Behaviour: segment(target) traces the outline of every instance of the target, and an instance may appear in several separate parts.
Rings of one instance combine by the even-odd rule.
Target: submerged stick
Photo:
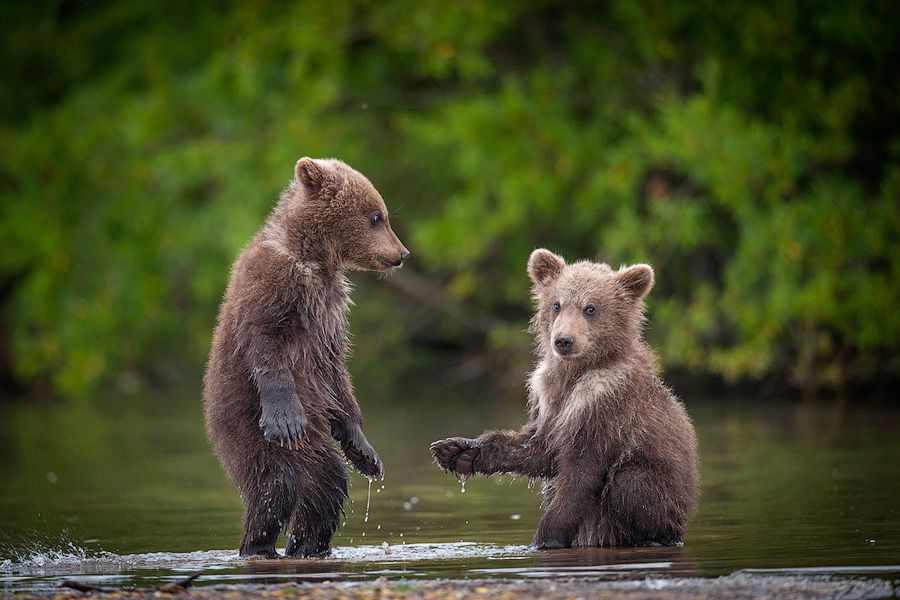
[[[105,588],[82,583],[72,580],[65,580],[57,587],[73,589],[77,591],[89,593],[90,592],[98,592],[107,593],[117,591],[110,588]]]
[[[198,572],[191,575],[172,584],[158,587],[156,591],[167,593],[179,593],[187,590],[202,573]]]
[[[86,593],[107,593],[126,592],[130,593],[137,592],[147,593],[152,592],[173,593],[180,593],[186,591],[202,573],[198,572],[171,584],[163,585],[153,588],[137,588],[133,587],[123,588],[111,588],[95,586],[72,580],[66,580],[60,583],[58,587],[63,588],[67,588]]]

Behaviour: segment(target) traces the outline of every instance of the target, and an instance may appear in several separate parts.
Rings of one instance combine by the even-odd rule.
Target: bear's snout
[[[410,252],[404,248],[401,252],[398,258],[391,260],[384,260],[388,265],[395,268],[403,265],[410,255]]]
[[[561,333],[556,336],[553,342],[555,350],[558,354],[564,356],[569,354],[572,352],[574,345],[574,338],[571,334]]]

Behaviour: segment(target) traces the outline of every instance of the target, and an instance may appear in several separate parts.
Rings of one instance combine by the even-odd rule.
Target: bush
[[[386,2],[188,4],[176,2],[88,3],[49,2],[3,6],[0,117],[0,293],[4,333],[16,377],[24,383],[48,380],[61,392],[80,393],[137,374],[169,381],[183,375],[197,380],[231,259],[259,226],[300,155],[339,156],[368,175],[383,193],[416,260],[411,267],[435,297],[428,332],[401,318],[385,318],[396,299],[386,286],[373,286],[353,317],[360,360],[390,338],[400,365],[415,364],[423,338],[472,354],[524,356],[529,305],[524,263],[532,248],[545,245],[570,258],[597,258],[613,263],[652,262],[658,271],[658,289],[650,296],[651,338],[666,365],[730,380],[776,378],[811,388],[900,374],[900,273],[900,108],[897,104],[900,16],[893,3],[702,2],[586,3]]]

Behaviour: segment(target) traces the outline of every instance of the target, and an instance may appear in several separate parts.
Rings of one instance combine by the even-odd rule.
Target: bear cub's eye
[[[383,221],[383,217],[380,212],[374,212],[369,217],[371,225],[374,227]]]
[[[590,316],[594,315],[596,312],[594,305],[588,305],[584,310],[585,313]]]
[[[552,307],[553,311],[558,313],[561,309],[561,306],[559,302],[557,302],[552,305]]]

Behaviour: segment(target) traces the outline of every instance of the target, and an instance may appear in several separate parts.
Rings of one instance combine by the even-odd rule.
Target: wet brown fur
[[[653,270],[645,264],[614,270],[605,264],[584,261],[566,265],[562,258],[542,248],[531,254],[528,266],[537,308],[531,323],[539,362],[529,378],[529,421],[518,431],[488,431],[475,439],[451,438],[433,443],[432,451],[440,466],[459,475],[506,473],[544,480],[544,513],[532,542],[539,548],[578,546],[669,545],[681,543],[686,522],[695,509],[698,493],[698,463],[694,430],[683,405],[658,377],[655,356],[641,339],[643,299],[653,285]]]
[[[382,463],[362,432],[362,418],[345,364],[348,356],[347,319],[350,285],[343,272],[347,268],[384,271],[399,267],[409,254],[391,229],[383,199],[365,177],[340,161],[303,158],[295,165],[295,176],[261,229],[236,260],[220,310],[204,381],[204,409],[208,436],[224,470],[240,490],[245,507],[240,555],[276,556],[275,543],[281,530],[288,531],[287,556],[317,556],[327,554],[348,491],[345,465],[333,440],[337,440],[343,453],[360,472],[371,477],[382,475]]]

